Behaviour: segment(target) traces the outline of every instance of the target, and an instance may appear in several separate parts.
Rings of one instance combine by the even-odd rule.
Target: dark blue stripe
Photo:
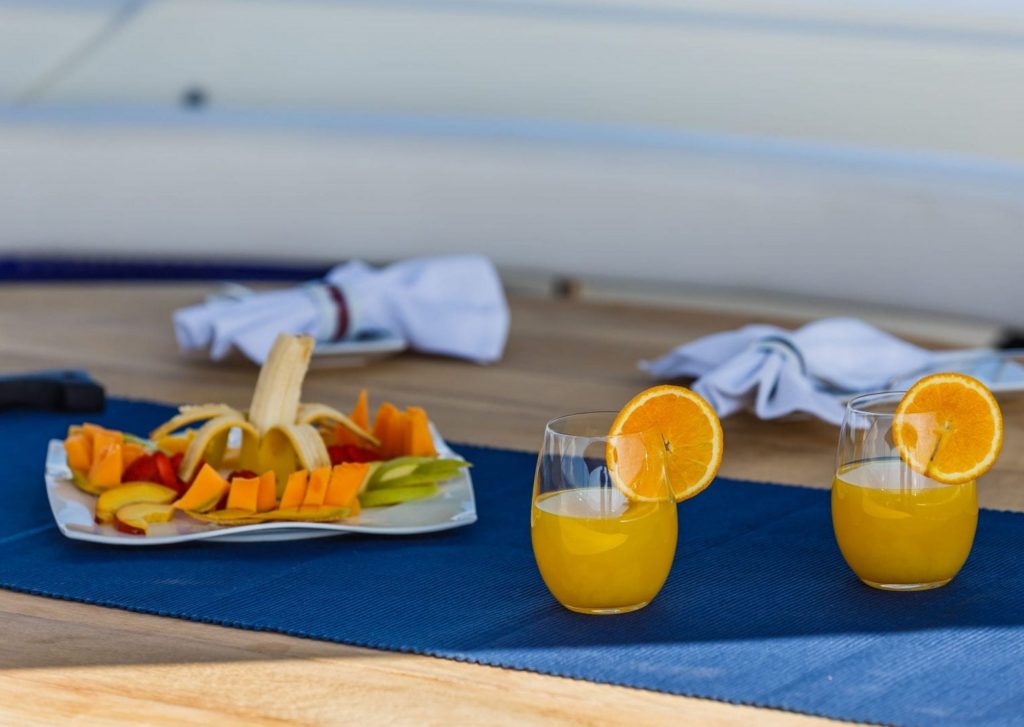
[[[304,281],[322,278],[333,265],[323,263],[293,264],[273,261],[249,263],[172,259],[154,260],[148,259],[59,256],[10,255],[0,257],[0,282],[136,280],[222,280],[245,281]]]

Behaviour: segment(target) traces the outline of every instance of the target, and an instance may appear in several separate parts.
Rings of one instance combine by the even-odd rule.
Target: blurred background
[[[218,262],[299,265],[299,275],[354,257],[383,262],[411,255],[471,251],[491,256],[511,289],[561,290],[583,296],[675,302],[689,306],[801,315],[857,314],[896,330],[967,345],[989,344],[1024,327],[1024,4],[1008,0],[43,0],[0,0],[0,271],[8,281],[61,273],[54,260]]]

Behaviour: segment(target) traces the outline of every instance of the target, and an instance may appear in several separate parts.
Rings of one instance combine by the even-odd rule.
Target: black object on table
[[[102,411],[105,407],[105,389],[84,371],[72,370],[53,370],[0,376],[0,409],[26,408],[73,412],[91,412]]]

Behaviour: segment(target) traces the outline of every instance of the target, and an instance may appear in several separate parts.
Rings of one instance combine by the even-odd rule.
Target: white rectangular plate
[[[379,535],[406,535],[436,532],[469,525],[477,520],[472,480],[468,469],[463,470],[458,476],[439,484],[439,492],[431,497],[386,507],[368,508],[353,518],[331,523],[275,522],[236,526],[223,526],[198,521],[178,512],[170,523],[151,524],[148,535],[133,535],[120,532],[110,525],[99,525],[94,522],[95,497],[81,491],[71,481],[62,440],[50,440],[46,460],[45,479],[49,501],[56,522],[63,535],[72,539],[113,545],[136,546],[162,545],[211,539],[227,542],[261,542],[306,539],[349,533],[365,533]],[[461,459],[444,441],[431,425],[437,450],[440,456]]]

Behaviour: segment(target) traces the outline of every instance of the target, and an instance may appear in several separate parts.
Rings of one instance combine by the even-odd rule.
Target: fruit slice
[[[312,470],[306,491],[303,499],[302,506],[318,506],[323,504],[331,474],[331,468],[327,467],[323,467]]]
[[[157,448],[169,455],[184,454],[193,440],[196,434],[195,430],[190,429],[184,433],[176,435],[168,435],[161,437],[154,442]]]
[[[395,406],[388,402],[383,402],[378,408],[374,423],[373,434],[380,442],[380,448],[385,457],[396,457],[398,453],[393,452],[390,445],[394,442],[395,434],[400,425],[397,421],[401,414]]]
[[[178,471],[179,477],[186,482],[191,481],[200,464],[205,461],[219,467],[222,464],[212,451],[210,446],[216,438],[223,437],[225,442],[231,430],[237,428],[241,430],[244,444],[253,451],[257,449],[258,434],[255,428],[238,415],[225,414],[209,420],[196,431],[195,438],[187,450]]]
[[[232,479],[227,502],[227,510],[238,510],[254,514],[257,510],[260,483],[260,478],[239,478]]]
[[[330,466],[330,456],[319,432],[312,425],[278,424],[267,430],[260,442],[257,471],[274,470],[278,482],[284,483],[291,472],[303,468],[311,471],[318,468]]]
[[[272,510],[277,506],[277,481],[274,471],[268,471],[259,477],[259,485],[257,499],[257,511],[262,512]]]
[[[370,465],[366,463],[344,463],[333,467],[328,487],[323,504],[329,506],[346,506],[356,498],[370,470]]]
[[[220,404],[186,405],[179,407],[179,413],[166,422],[159,426],[150,433],[150,439],[163,449],[159,441],[175,432],[187,426],[222,416],[230,416],[240,419],[244,418],[241,412],[229,405],[220,403]]]
[[[72,469],[81,472],[88,472],[92,461],[92,446],[90,438],[83,433],[70,434],[64,441],[64,447],[67,458],[68,464]]]
[[[161,523],[170,521],[174,513],[174,505],[166,504],[144,503],[135,503],[119,508],[114,515],[114,525],[118,530],[134,534],[146,534],[150,523]]]
[[[973,481],[990,469],[1000,453],[1003,439],[1003,418],[996,399],[985,385],[972,377],[957,373],[940,373],[924,377],[912,386],[899,403],[894,414],[892,429],[893,441],[902,458],[912,469],[940,482],[948,484],[959,484]]]
[[[121,485],[108,490],[99,495],[95,508],[95,518],[97,523],[108,523],[112,521],[115,513],[125,506],[136,503],[163,504],[171,503],[177,495],[176,491],[158,484],[143,482],[134,482]]]
[[[265,522],[267,519],[263,513],[255,513],[247,511],[222,509],[214,511],[205,512],[201,512],[189,510],[184,511],[188,516],[200,521],[223,525],[247,525]]]
[[[90,482],[86,473],[72,470],[72,476],[71,481],[81,491],[97,496],[103,493],[107,488],[97,487]]]
[[[369,419],[368,393],[365,388],[360,390],[356,404],[350,416],[351,420],[364,431],[368,431],[370,426]]]
[[[443,481],[456,475],[460,469],[470,466],[468,462],[455,459],[441,459],[421,457],[400,457],[380,464],[370,475],[365,489],[375,489],[387,487],[402,487]]]
[[[322,422],[331,422],[341,427],[347,432],[355,436],[357,442],[361,441],[377,447],[380,443],[377,438],[340,411],[323,404],[312,403],[308,404],[301,404],[298,409],[295,424],[314,424]]]
[[[142,457],[147,455],[147,450],[141,443],[134,441],[125,441],[122,446],[122,462],[126,472],[135,461]]]
[[[436,493],[438,488],[435,482],[429,484],[407,487],[392,487],[364,492],[359,498],[361,505],[366,508],[397,504],[427,497]]]
[[[212,467],[208,464],[204,464],[186,494],[174,503],[179,509],[202,512],[212,509],[217,505],[221,498],[229,489],[229,483]]]
[[[122,432],[105,428],[91,423],[86,423],[81,426],[81,431],[92,440],[93,446],[93,452],[96,452],[97,448],[101,449],[111,444],[121,444],[124,440],[124,436]]]
[[[289,510],[281,509],[262,514],[265,519],[271,521],[292,521],[325,522],[337,520],[347,517],[352,513],[352,508],[347,507],[323,506],[311,507],[303,506],[302,508]]]
[[[122,444],[115,442],[111,442],[97,449],[96,445],[100,442],[107,441],[98,437],[94,441],[94,457],[89,469],[88,478],[93,485],[99,488],[104,489],[121,484],[123,471],[122,450]]]
[[[437,453],[435,449],[426,411],[419,407],[407,407],[406,414],[408,421],[408,428],[405,452],[410,455],[417,456],[435,457]]]
[[[150,454],[146,454],[133,461],[130,465],[126,466],[122,476],[122,481],[136,481],[157,482],[161,481],[157,468],[154,455]]]
[[[278,336],[259,373],[248,415],[249,422],[253,424],[261,436],[274,426],[295,424],[299,406],[303,381],[307,371],[314,344],[313,338],[309,336],[296,336],[283,333]]]
[[[305,497],[305,493],[307,488],[308,474],[308,470],[299,470],[289,475],[286,486],[282,495],[280,503],[280,509],[287,509],[298,508],[302,503]]]
[[[711,406],[699,395],[683,387],[661,384],[637,395],[620,411],[613,423],[609,436],[641,434],[646,441],[636,438],[610,439],[606,451],[609,473],[615,485],[630,499],[658,499],[665,476],[677,502],[694,496],[710,484],[716,475],[722,460],[724,439],[720,421]],[[664,475],[660,465],[651,455],[664,451]]]

